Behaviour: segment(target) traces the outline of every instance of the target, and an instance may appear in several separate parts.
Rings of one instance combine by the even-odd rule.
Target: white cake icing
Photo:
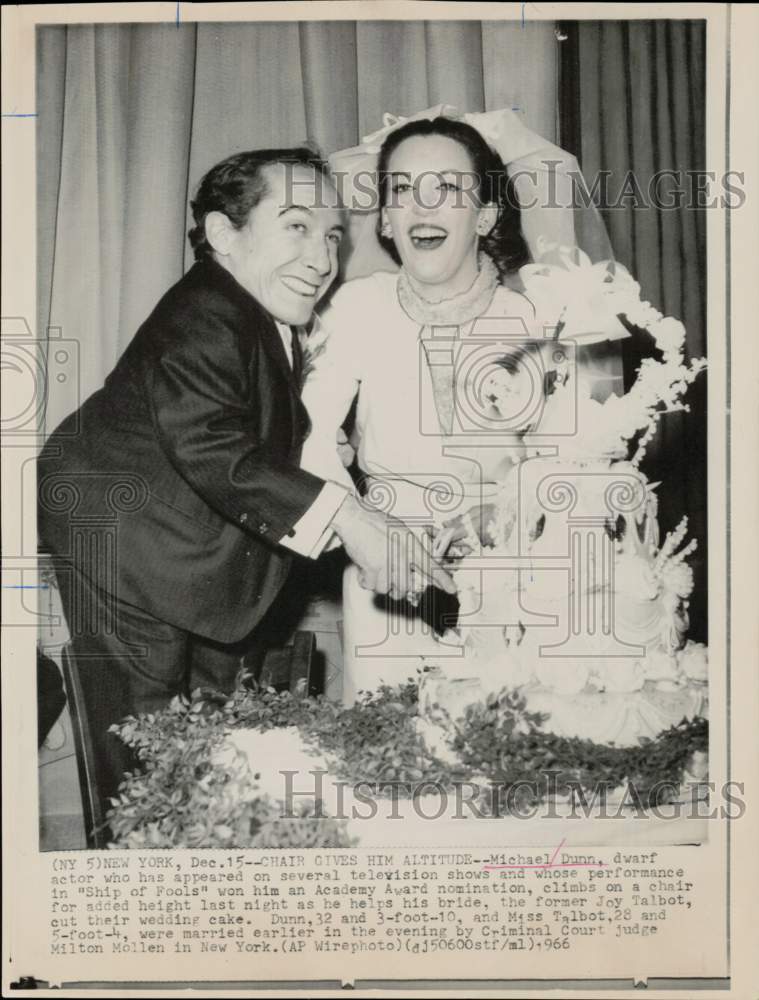
[[[704,365],[703,360],[683,363],[684,326],[640,301],[638,285],[618,266],[615,272],[576,266],[576,295],[599,299],[599,286],[608,310],[651,332],[663,357],[645,359],[629,393],[596,402],[579,371],[558,371],[553,391],[546,399],[539,425],[524,434],[526,458],[512,468],[499,496],[485,547],[473,533],[468,540],[474,554],[460,562],[455,574],[461,607],[457,629],[443,636],[440,659],[430,658],[423,696],[425,705],[443,704],[453,717],[469,704],[505,687],[518,689],[527,699],[527,709],[550,715],[544,727],[559,734],[631,746],[641,737],[653,737],[683,719],[706,714],[706,648],[686,641],[688,600],[693,588],[693,574],[686,560],[696,547],[695,539],[685,544],[687,517],[660,543],[655,488],[637,468],[662,412],[687,408],[680,399]],[[496,366],[485,390],[505,417],[520,397],[519,373]],[[522,271],[526,286],[543,283],[563,269],[537,266]],[[620,461],[637,435],[637,449],[630,461]],[[560,435],[572,413],[577,432]],[[542,356],[562,357],[554,340]],[[582,339],[582,331],[564,330],[561,336]],[[450,656],[453,643],[462,647],[460,660]],[[582,289],[584,279],[594,288]]]

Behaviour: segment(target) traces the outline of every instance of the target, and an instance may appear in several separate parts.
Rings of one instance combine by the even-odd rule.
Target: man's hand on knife
[[[430,544],[397,518],[382,513],[360,502],[349,494],[333,518],[332,526],[342,541],[348,555],[360,570],[360,582],[365,589],[399,598],[409,594],[417,594],[429,586],[434,586],[450,594],[456,594],[457,590],[452,577],[432,556]]]

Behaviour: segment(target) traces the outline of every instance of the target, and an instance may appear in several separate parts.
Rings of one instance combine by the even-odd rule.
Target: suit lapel
[[[299,447],[311,427],[307,411],[301,400],[301,376],[303,367],[302,352],[297,328],[290,327],[291,336],[292,366],[287,356],[280,332],[272,318],[262,311],[262,323],[260,329],[262,344],[267,354],[280,370],[285,378],[289,391],[293,432],[293,443]]]
[[[298,392],[298,387],[294,380],[293,369],[287,357],[280,333],[273,318],[261,309],[259,333],[263,347],[270,358],[276,365],[286,379],[291,388]]]
[[[292,367],[287,357],[279,331],[273,318],[251,294],[241,286],[231,273],[211,257],[195,264],[186,277],[197,276],[201,281],[209,283],[213,288],[221,288],[243,312],[263,347],[266,353],[283,375],[294,393],[299,395],[299,387],[294,378]]]
[[[292,365],[287,356],[279,330],[272,316],[241,286],[228,271],[211,258],[194,266],[193,273],[207,275],[205,279],[222,286],[244,309],[264,351],[274,366],[279,370],[288,388],[291,407],[293,443],[300,445],[310,426],[307,412],[300,398],[303,361],[297,329],[292,328]]]

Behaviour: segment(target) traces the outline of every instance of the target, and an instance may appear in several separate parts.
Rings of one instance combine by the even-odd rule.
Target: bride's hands
[[[434,558],[439,559],[446,558],[451,560],[464,557],[482,546],[492,545],[494,540],[488,528],[497,515],[497,506],[493,502],[480,505],[475,505],[466,512],[445,523],[443,528],[435,537],[432,553]]]

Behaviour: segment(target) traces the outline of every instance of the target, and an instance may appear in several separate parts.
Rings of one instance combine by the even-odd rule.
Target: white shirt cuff
[[[347,489],[333,482],[326,482],[312,505],[293,527],[293,533],[280,538],[280,544],[303,556],[314,559],[318,558],[327,546],[335,548],[337,537],[331,525],[333,517],[349,493]]]

